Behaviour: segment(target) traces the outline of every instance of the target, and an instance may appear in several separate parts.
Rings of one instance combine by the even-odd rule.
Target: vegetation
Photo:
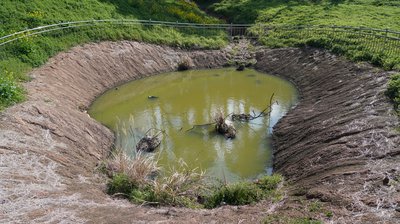
[[[299,29],[299,26],[311,25],[367,27],[381,29],[400,30],[400,2],[395,0],[268,0],[223,0],[208,7],[214,12],[233,23],[257,23],[252,30],[261,34],[259,28],[264,26],[276,28],[269,31],[268,36],[262,37],[260,42],[270,47],[302,46],[306,45],[325,48],[339,54],[344,55],[355,61],[367,61],[389,70],[394,69],[400,70],[400,47],[398,41],[392,41],[377,37],[376,35],[384,36],[389,34],[384,32],[378,33],[374,36],[370,31],[348,30],[329,28],[323,29],[319,28]],[[393,37],[400,38],[399,34],[393,34]]]
[[[263,222],[265,224],[322,224],[322,222],[318,220],[315,220],[307,218],[295,218],[277,215],[271,215],[267,217],[266,217]]]
[[[275,190],[279,187],[277,186],[283,181],[282,176],[276,174],[272,176],[265,176],[255,182],[241,182],[216,188],[206,199],[205,204],[205,208],[213,208],[217,207],[221,205],[244,205],[254,203],[266,198],[275,198],[279,197],[279,193]]]
[[[0,77],[8,77],[0,79],[1,90],[0,101],[1,108],[22,100],[23,92],[16,83],[27,80],[26,73],[33,67],[40,66],[57,53],[82,43],[105,40],[135,40],[184,47],[218,48],[226,43],[224,32],[210,31],[202,32],[194,30],[179,30],[161,26],[149,27],[138,25],[117,26],[110,24],[105,24],[100,26],[75,28],[56,31],[38,36],[24,37],[17,41],[0,47]],[[19,0],[3,0],[0,4],[0,21],[7,21],[0,24],[0,37],[25,29],[62,22],[101,19],[150,19],[176,22],[211,23],[219,22],[219,20],[209,16],[199,9],[196,4],[189,1],[179,0],[146,1],[142,0],[88,0],[84,1],[66,0],[62,1],[52,0],[31,1]],[[16,92],[3,92],[8,90],[5,85],[15,86]]]
[[[400,74],[396,74],[392,76],[388,84],[388,88],[387,89],[386,94],[391,100],[394,104],[395,109],[400,115]]]
[[[268,176],[261,178],[255,182],[243,182],[232,184],[226,184],[210,187],[211,184],[206,182],[204,173],[196,170],[192,170],[188,169],[185,163],[181,161],[181,166],[176,169],[165,171],[160,170],[156,165],[154,158],[143,155],[139,153],[133,156],[129,156],[121,151],[117,151],[105,165],[106,169],[105,171],[111,178],[107,185],[107,193],[111,195],[120,196],[127,198],[134,203],[153,205],[164,205],[197,208],[214,208],[223,205],[241,205],[250,204],[267,198],[278,199],[280,195],[277,190],[278,186],[282,181],[282,176],[278,175]]]
[[[9,106],[13,104],[22,101],[24,98],[24,94],[23,96],[24,91],[16,82],[14,78],[13,73],[9,72],[7,72],[0,76],[0,110],[5,107]]]

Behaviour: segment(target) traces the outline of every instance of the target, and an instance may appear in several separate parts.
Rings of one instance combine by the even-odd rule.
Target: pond
[[[250,69],[240,72],[231,67],[222,69],[193,70],[163,74],[130,82],[108,91],[94,102],[89,111],[91,116],[114,131],[119,136],[116,144],[126,150],[134,151],[137,143],[149,129],[163,130],[161,145],[154,152],[160,166],[168,169],[172,167],[180,167],[183,161],[190,169],[196,168],[206,171],[207,175],[228,182],[234,182],[239,180],[256,178],[260,175],[270,174],[272,170],[272,149],[270,139],[272,128],[277,122],[298,100],[298,93],[295,87],[288,81]],[[257,115],[265,109],[272,112],[248,122],[233,122],[237,132],[236,138],[228,139],[216,132],[213,124],[216,114],[221,113],[228,118],[231,113]],[[270,105],[272,95],[272,105]]]

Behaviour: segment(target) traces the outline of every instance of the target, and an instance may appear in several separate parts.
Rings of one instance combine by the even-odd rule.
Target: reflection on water
[[[136,132],[142,135],[150,128],[155,128],[165,130],[165,136],[157,152],[160,159],[159,164],[164,167],[175,166],[181,158],[192,168],[199,168],[207,171],[209,175],[229,181],[233,181],[246,178],[253,178],[271,171],[272,161],[272,155],[269,137],[273,126],[297,100],[297,90],[287,81],[252,70],[238,72],[233,69],[228,69],[198,70],[165,74],[128,83],[118,88],[109,91],[95,101],[89,112],[93,117],[116,132],[118,120],[126,123],[132,115]],[[212,125],[197,126],[213,122],[213,116],[220,110],[226,115],[233,113],[259,113],[269,106],[269,99],[273,93],[275,102],[272,106],[271,118],[261,117],[249,122],[235,122],[235,126],[238,132],[235,139],[229,140],[215,133]],[[125,139],[121,139],[129,148],[134,149],[136,140],[133,134]]]

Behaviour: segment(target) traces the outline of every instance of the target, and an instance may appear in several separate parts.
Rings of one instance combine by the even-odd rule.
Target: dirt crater
[[[95,223],[145,223],[149,222],[200,223],[256,223],[272,212],[279,212],[290,216],[304,213],[306,209],[290,196],[280,203],[273,205],[265,201],[251,206],[226,206],[212,210],[193,210],[181,208],[150,208],[133,205],[125,201],[113,200],[104,193],[104,179],[95,169],[97,162],[105,158],[115,138],[110,131],[88,116],[85,110],[95,98],[108,89],[125,82],[151,75],[176,70],[180,62],[189,60],[192,68],[221,67],[228,63],[232,55],[229,48],[219,51],[189,51],[135,42],[122,41],[92,44],[76,47],[53,58],[45,65],[31,72],[33,80],[25,85],[28,92],[27,101],[7,109],[0,115],[0,222],[35,223],[40,222]],[[365,223],[394,223],[399,220],[399,214],[396,210],[400,203],[399,185],[383,185],[382,181],[386,176],[393,180],[400,176],[400,135],[395,129],[400,123],[384,93],[389,74],[365,64],[355,64],[321,50],[308,48],[302,49],[281,49],[262,49],[258,51],[256,69],[286,78],[295,83],[301,93],[301,102],[274,127],[275,170],[285,175],[290,182],[289,193],[323,201],[334,213],[334,221],[340,223],[356,222]]]

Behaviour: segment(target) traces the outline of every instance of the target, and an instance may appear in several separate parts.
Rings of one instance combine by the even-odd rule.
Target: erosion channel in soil
[[[253,179],[261,175],[270,174],[272,170],[272,153],[270,137],[273,125],[297,102],[297,91],[292,84],[278,77],[264,74],[251,69],[240,72],[232,68],[220,69],[192,70],[165,74],[134,81],[113,89],[109,91],[96,100],[89,111],[90,115],[117,133],[117,145],[133,156],[137,151],[136,146],[145,135],[148,130],[155,129],[164,131],[159,137],[162,142],[155,152],[159,165],[167,170],[179,169],[184,161],[185,168],[193,169],[198,168],[207,172],[207,176],[230,182],[245,179]],[[235,126],[237,133],[235,139],[229,139],[216,132],[214,118],[220,114]],[[236,118],[233,114],[250,114],[254,119],[249,120]]]
[[[97,165],[106,159],[115,140],[112,132],[87,114],[86,110],[96,98],[107,90],[126,82],[152,75],[175,71],[181,61],[188,61],[191,68],[215,68],[225,66],[234,56],[233,47],[212,51],[191,51],[135,42],[123,41],[91,44],[77,47],[53,57],[47,64],[31,72],[32,80],[25,84],[27,91],[27,100],[0,113],[0,223],[152,223],[258,223],[270,214],[295,217],[312,217],[330,222],[324,211],[330,211],[334,216],[330,219],[343,223],[399,223],[400,185],[396,185],[400,172],[400,136],[397,130],[399,123],[390,103],[384,93],[390,73],[365,64],[355,64],[323,50],[311,48],[260,49],[256,55],[257,62],[255,68],[266,73],[286,78],[296,84],[300,97],[299,104],[278,121],[273,130],[274,158],[274,170],[284,175],[288,184],[287,197],[277,203],[265,201],[246,206],[226,206],[211,210],[195,210],[183,208],[159,208],[138,206],[123,200],[115,200],[105,193],[106,178],[96,169]],[[306,205],[309,200],[317,200],[326,210],[313,211]]]

